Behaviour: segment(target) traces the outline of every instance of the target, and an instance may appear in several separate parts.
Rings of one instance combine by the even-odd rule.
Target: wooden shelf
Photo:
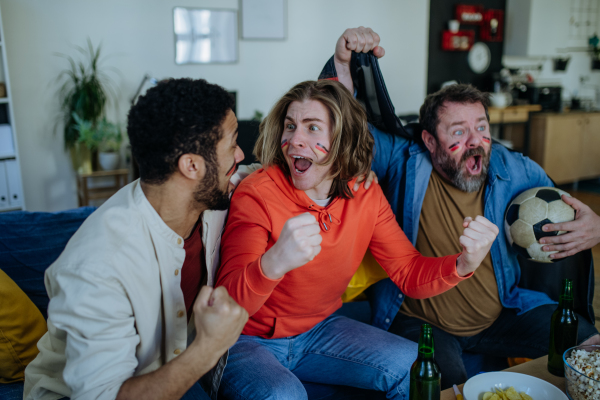
[[[78,194],[79,206],[88,206],[90,200],[106,199],[110,197],[123,187],[128,183],[129,169],[118,169],[120,170],[106,171],[96,171],[91,173],[81,174],[77,175]],[[114,185],[106,187],[89,188],[89,178],[99,178],[102,177],[114,177]]]

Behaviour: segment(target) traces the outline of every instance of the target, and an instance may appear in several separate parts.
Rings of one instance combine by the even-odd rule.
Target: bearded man
[[[140,178],[121,189],[88,218],[70,240],[62,254],[46,271],[45,284],[50,300],[48,311],[48,332],[38,341],[39,355],[26,367],[24,398],[29,400],[80,399],[203,399],[216,398],[228,348],[235,343],[248,318],[247,312],[232,299],[224,288],[211,288],[219,262],[220,236],[226,216],[232,183],[241,177],[234,175],[237,164],[245,157],[237,144],[237,120],[233,112],[233,98],[222,88],[203,80],[171,79],[161,82],[142,96],[129,112],[127,128],[134,156],[140,167]]]
[[[412,141],[385,133],[371,126],[370,130],[375,140],[375,156],[372,166],[401,226],[409,239],[423,255],[437,257],[455,253],[461,249],[461,244],[453,238],[463,229],[464,215],[482,215],[500,228],[499,237],[472,278],[437,296],[426,299],[414,299],[407,297],[387,278],[369,289],[372,293],[373,324],[417,342],[421,324],[426,322],[434,325],[436,359],[442,371],[442,387],[447,388],[468,378],[461,356],[463,351],[506,357],[540,357],[548,353],[550,318],[556,306],[546,294],[517,287],[520,274],[516,253],[509,248],[504,238],[504,212],[512,199],[525,190],[541,186],[553,186],[552,182],[540,166],[521,154],[492,143],[488,112],[489,96],[469,85],[456,84],[427,96],[420,110],[421,136]],[[567,230],[566,235],[543,238],[544,251],[560,251],[550,257],[558,259],[592,247],[600,242],[600,218],[585,205],[576,199],[563,196],[563,200],[577,210],[576,221],[543,226],[546,231]],[[338,80],[354,93],[350,70],[351,52],[372,52],[381,58],[385,52],[379,45],[379,36],[369,28],[347,29],[337,42],[333,73],[321,78]],[[579,320],[578,340],[586,344],[600,343],[598,331],[582,316]]]

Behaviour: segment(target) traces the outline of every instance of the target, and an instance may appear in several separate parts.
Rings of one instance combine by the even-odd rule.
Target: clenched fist
[[[321,250],[320,246],[322,239],[318,222],[314,216],[307,212],[290,219],[286,222],[276,243],[262,256],[261,263],[263,272],[269,279],[279,279],[288,272],[302,266],[311,261],[318,255]]]
[[[201,287],[201,289],[193,306],[195,325],[197,333],[194,342],[197,345],[202,346],[204,355],[215,357],[214,363],[234,344],[235,344],[245,325],[248,319],[248,314],[245,309],[236,303],[229,295],[227,291],[224,287],[218,287],[214,289],[208,286]]]
[[[483,216],[477,216],[474,221],[471,217],[464,218],[463,226],[465,229],[459,239],[463,250],[457,262],[457,272],[459,276],[464,276],[476,270],[488,253],[499,232],[499,228]]]

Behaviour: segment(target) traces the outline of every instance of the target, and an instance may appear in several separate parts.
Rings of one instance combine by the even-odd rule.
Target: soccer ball
[[[523,192],[514,199],[507,209],[505,216],[505,230],[507,238],[512,248],[519,254],[525,258],[540,262],[549,263],[555,261],[548,256],[555,252],[542,252],[542,246],[538,241],[543,237],[561,235],[567,231],[544,232],[542,228],[545,224],[572,221],[575,217],[575,210],[561,199],[562,194],[570,196],[567,192],[551,187],[537,187]]]

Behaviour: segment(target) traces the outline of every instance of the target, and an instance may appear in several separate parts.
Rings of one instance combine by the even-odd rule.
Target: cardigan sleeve
[[[460,278],[456,270],[456,262],[459,254],[442,257],[424,257],[413,246],[399,226],[391,209],[380,188],[376,187],[379,193],[379,210],[375,227],[369,246],[373,255],[392,280],[407,296],[418,299],[427,298],[440,294],[450,289],[463,280],[469,278],[472,274]]]
[[[272,226],[267,207],[262,197],[253,186],[242,183],[234,193],[232,199],[227,223],[221,240],[221,267],[218,273],[216,286],[224,286],[228,292],[251,316],[257,312],[269,297],[276,286],[283,278],[272,280],[263,274],[261,264],[261,257],[269,248],[269,242]]]

